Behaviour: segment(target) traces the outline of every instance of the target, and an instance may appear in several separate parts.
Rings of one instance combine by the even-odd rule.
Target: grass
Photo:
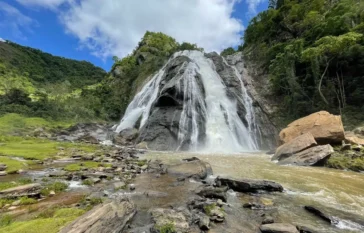
[[[91,161],[87,161],[80,163],[70,164],[65,167],[64,168],[65,171],[73,172],[82,170],[84,168],[88,168],[88,169],[92,168],[96,168],[99,167],[100,163]]]
[[[64,148],[65,157],[66,156],[71,153],[72,149],[76,148],[81,151],[88,152],[93,152],[100,148],[96,145],[91,145],[79,143],[74,143],[58,142],[45,139],[26,137],[4,136],[0,136],[0,155],[7,156],[14,156],[19,157],[30,160],[44,160],[48,158],[56,157],[57,153],[60,152],[59,148]]]
[[[3,135],[18,133],[25,135],[31,133],[34,129],[38,128],[42,128],[47,131],[47,130],[51,130],[62,129],[70,127],[74,123],[70,122],[52,121],[41,118],[36,117],[28,118],[30,117],[25,117],[21,115],[13,113],[9,113],[0,117],[0,134]]]
[[[76,208],[63,208],[55,211],[52,215],[45,218],[38,218],[26,221],[12,221],[8,222],[1,227],[0,228],[0,233],[41,233],[45,232],[50,233],[57,233],[61,228],[75,219],[84,213],[86,211]]]
[[[331,168],[342,169],[346,169],[358,172],[363,171],[364,171],[364,158],[362,157],[355,158],[351,158],[347,156],[343,155],[332,155],[328,161],[327,160],[326,166]]]
[[[35,199],[26,197],[22,197],[21,199],[20,197],[20,205],[28,205],[37,203],[37,199],[36,201]]]
[[[55,182],[50,184],[49,184],[44,188],[41,190],[41,194],[44,196],[48,196],[49,195],[51,191],[53,191],[57,193],[65,191],[68,187],[68,184],[61,182]]]
[[[174,233],[176,232],[175,228],[175,224],[172,222],[165,224],[161,226],[157,226],[156,229],[161,233]]]
[[[6,164],[7,166],[6,172],[9,174],[11,174],[15,173],[20,170],[26,168],[28,164],[24,162],[20,161],[10,158],[2,156],[0,156],[0,163]],[[1,149],[1,145],[0,147]]]
[[[212,210],[216,208],[216,204],[214,203],[212,204],[211,204],[204,206],[204,210],[207,215],[210,216],[212,215]]]
[[[147,164],[147,160],[139,160],[137,163],[137,165],[141,167],[142,166],[146,165]]]
[[[94,185],[94,182],[90,179],[85,179],[87,180],[83,180],[82,183],[83,185],[92,186]]]
[[[16,181],[8,182],[0,182],[0,191],[3,190],[18,186],[32,183],[32,180],[30,179],[25,179],[23,178]]]

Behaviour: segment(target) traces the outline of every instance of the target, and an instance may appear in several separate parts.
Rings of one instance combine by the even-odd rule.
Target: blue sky
[[[85,60],[103,68],[108,71],[112,64],[111,55],[122,57],[131,52],[146,30],[155,31],[161,31],[174,37],[180,42],[185,41],[195,43],[209,51],[220,50],[229,46],[235,46],[240,43],[239,38],[242,34],[249,21],[256,13],[266,9],[268,4],[266,0],[243,0],[236,2],[232,0],[102,0],[0,0],[0,38],[43,50],[54,55],[80,60]]]

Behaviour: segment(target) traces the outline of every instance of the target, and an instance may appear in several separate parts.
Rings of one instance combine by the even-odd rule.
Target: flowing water
[[[281,184],[285,189],[284,193],[268,194],[265,197],[273,200],[274,205],[277,209],[276,221],[312,227],[317,229],[321,232],[364,232],[364,174],[319,167],[310,167],[280,166],[270,161],[270,156],[259,153],[238,154],[232,155],[206,154],[196,154],[169,152],[154,152],[146,155],[147,158],[156,159],[160,159],[169,163],[175,163],[186,157],[196,156],[205,161],[209,162],[213,169],[214,175],[221,175],[230,176],[236,178],[242,178],[265,179],[275,181]],[[311,205],[316,207],[339,220],[338,224],[334,226],[327,223],[307,212],[303,208],[304,205]],[[240,206],[236,208],[242,216],[248,211]]]
[[[256,126],[252,109],[252,100],[248,95],[242,81],[241,77],[234,67],[236,78],[240,80],[242,87],[242,101],[247,110],[246,119],[249,125],[245,126],[238,114],[237,103],[227,96],[227,91],[223,81],[217,72],[212,60],[205,57],[204,53],[197,51],[182,51],[176,53],[167,63],[143,88],[134,98],[128,107],[125,114],[120,123],[116,128],[116,133],[125,129],[134,127],[137,121],[141,118],[140,128],[142,128],[147,121],[151,113],[151,109],[157,98],[160,91],[160,86],[166,68],[176,57],[183,56],[188,57],[191,61],[183,63],[176,75],[180,75],[180,77],[173,77],[178,78],[177,89],[184,94],[183,109],[179,123],[179,129],[178,136],[179,144],[182,145],[185,141],[189,141],[191,151],[201,150],[209,152],[225,151],[233,152],[250,151],[257,150],[256,133]],[[201,129],[205,129],[205,140],[201,141],[199,137]],[[203,87],[202,91],[198,85],[196,77],[200,77]],[[183,75],[179,74],[183,67],[184,68]],[[201,128],[201,118],[204,125]]]

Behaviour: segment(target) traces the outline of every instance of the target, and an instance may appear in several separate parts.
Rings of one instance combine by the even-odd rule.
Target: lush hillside
[[[272,87],[275,93],[285,99],[282,108],[292,117],[299,117],[315,111],[324,109],[336,113],[343,113],[346,123],[354,124],[363,120],[364,108],[364,17],[364,2],[359,0],[270,0],[270,9],[262,12],[253,18],[245,32],[243,48],[246,57],[262,67],[269,75]]]
[[[22,46],[8,41],[5,43],[0,41],[0,115],[8,113],[19,113],[28,116],[32,116],[63,119],[78,118],[85,119],[102,118],[101,114],[95,111],[88,106],[94,101],[83,98],[82,94],[84,90],[95,89],[106,76],[106,72],[102,69],[88,62],[68,59],[51,55],[36,49]]]

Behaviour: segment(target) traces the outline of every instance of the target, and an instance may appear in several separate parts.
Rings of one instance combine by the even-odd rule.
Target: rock
[[[281,192],[283,191],[283,187],[279,184],[275,182],[271,181],[264,180],[246,179],[239,179],[241,180],[225,177],[217,177],[215,182],[219,185],[226,186],[227,186],[235,191],[242,192],[248,192],[269,191],[269,192],[276,191]]]
[[[49,175],[47,176],[52,177],[62,177],[67,176],[68,173],[65,171],[57,171],[49,173]]]
[[[118,232],[122,232],[128,223],[133,218],[136,213],[136,209],[133,203],[126,199],[118,199],[111,202],[98,205],[91,210],[85,214],[81,216],[73,222],[65,227],[61,229],[59,233],[80,233],[78,232],[87,233],[103,233]]]
[[[22,203],[21,202],[20,200],[17,200],[15,201],[10,205],[14,206],[18,206]]]
[[[343,151],[351,150],[351,144],[343,144],[340,150]]]
[[[345,141],[348,143],[356,145],[364,145],[364,138],[361,138],[355,135],[350,132],[348,133],[346,133],[345,137]]]
[[[7,174],[7,172],[5,171],[0,171],[0,176],[6,176]]]
[[[81,175],[82,180],[83,179],[92,178],[99,178],[101,179],[106,178],[111,179],[115,176],[113,174],[101,172],[96,172],[94,173],[85,173]]]
[[[205,179],[208,175],[212,175],[212,170],[211,165],[207,163],[199,160],[195,160],[197,161],[186,162],[171,166],[167,169],[168,173],[171,174],[181,176],[188,178],[192,178]]]
[[[0,198],[14,198],[27,196],[30,197],[40,196],[41,186],[39,183],[32,183],[34,184],[29,184],[15,187],[0,191]]]
[[[0,163],[0,171],[5,171],[7,169],[7,165],[2,163]]]
[[[49,196],[54,196],[56,194],[55,191],[51,190],[53,191],[50,191]]]
[[[148,143],[146,142],[142,142],[138,143],[135,147],[137,149],[144,150],[148,150],[149,148],[148,147]]]
[[[148,165],[146,165],[148,164],[144,165],[140,167],[142,169],[140,170],[144,170],[143,171],[148,169]]]
[[[129,187],[130,190],[132,191],[136,189],[136,188],[134,184],[130,184]]]
[[[210,220],[212,221],[219,222],[223,222],[225,218],[225,213],[223,209],[217,206],[212,206],[214,207],[209,210],[209,213],[205,213],[208,214],[210,216]]]
[[[305,210],[306,210],[311,213],[317,216],[323,220],[331,224],[337,224],[338,222],[338,221],[334,219],[334,218],[326,214],[317,208],[312,206],[304,206]]]
[[[209,217],[203,214],[201,214],[201,216],[199,218],[199,228],[204,231],[206,231],[210,229],[209,224],[210,224],[210,220]]]
[[[326,143],[338,144],[342,142],[345,138],[344,130],[341,118],[342,117],[333,115],[325,111],[319,111],[321,112],[314,113],[308,116],[299,119],[289,124],[288,127],[282,130],[279,135],[282,142],[286,143],[301,135],[310,132],[313,136],[318,144],[328,144]]]
[[[187,218],[183,212],[172,209],[167,209],[157,208],[151,210],[151,214],[153,222],[155,223],[154,228],[156,230],[157,230],[161,227],[171,223],[173,223],[175,231],[185,233],[189,232],[189,223]]]
[[[266,217],[262,222],[262,225],[269,224],[270,224],[274,223],[274,219],[273,218],[269,216],[270,217]]]
[[[263,205],[258,203],[249,203],[251,202],[243,204],[243,208],[253,209],[254,210],[259,210],[267,208]]]
[[[321,164],[329,158],[332,153],[334,153],[334,149],[329,145],[325,145],[321,146],[318,146],[310,148],[298,153],[278,162],[278,164],[282,165],[293,164],[291,165],[304,166],[308,166],[317,165]]]
[[[202,188],[202,190],[197,191],[197,195],[208,198],[212,198],[224,200],[222,201],[226,202],[227,200],[227,196],[226,191],[227,193],[227,188],[225,187],[216,188],[211,186],[206,187]]]
[[[318,233],[318,231],[304,226],[296,226],[297,230],[301,233]]]
[[[286,143],[277,148],[275,155],[272,158],[272,160],[282,160],[292,155],[302,151],[306,149],[317,145],[317,143],[311,133],[306,133],[302,135],[301,135]]]
[[[87,134],[83,136],[78,139],[79,140],[84,142],[93,144],[97,144],[99,143],[98,139],[91,135]]]
[[[364,136],[364,127],[359,127],[355,129],[354,130],[353,132],[357,135],[362,136]]]
[[[125,182],[119,181],[121,182],[117,182],[113,184],[113,186],[115,190],[124,189],[126,188],[126,186]]]
[[[274,223],[270,224],[267,224],[260,226],[260,229],[261,233],[299,233],[297,229],[294,225],[290,224],[282,223]]]

